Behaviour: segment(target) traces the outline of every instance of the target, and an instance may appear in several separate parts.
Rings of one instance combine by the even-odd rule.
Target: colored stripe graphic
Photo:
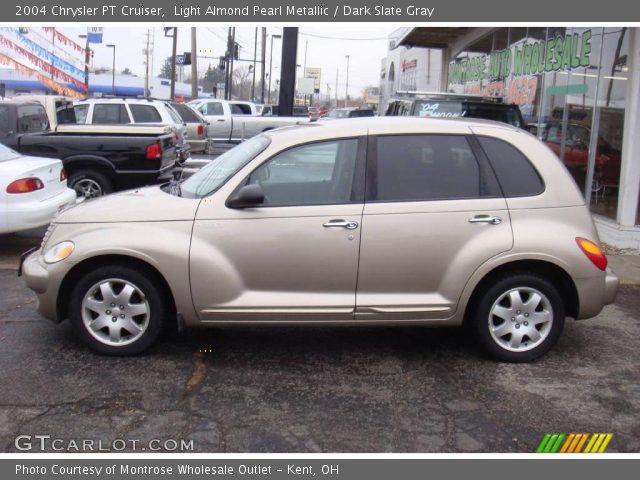
[[[545,434],[542,440],[536,449],[536,453],[604,453],[613,436],[613,433],[572,433],[568,434],[564,433],[551,432]]]

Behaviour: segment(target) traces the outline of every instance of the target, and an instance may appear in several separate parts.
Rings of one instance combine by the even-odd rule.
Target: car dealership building
[[[572,174],[587,199],[603,241],[621,248],[640,248],[640,29],[625,27],[514,27],[505,28],[422,27],[404,29],[395,42],[398,48],[419,47],[441,50],[440,91],[487,96],[501,97],[505,102],[518,104],[530,130],[558,154]]]

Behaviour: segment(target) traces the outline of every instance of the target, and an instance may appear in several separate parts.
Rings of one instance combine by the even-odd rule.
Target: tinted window
[[[517,148],[506,142],[495,138],[485,137],[477,137],[492,166],[497,176],[505,196],[510,197],[539,195],[544,189],[543,182],[535,169],[530,162]]]
[[[172,104],[172,106],[178,113],[184,122],[191,123],[201,123],[201,120],[195,112],[195,111],[186,105],[180,104]]]
[[[161,123],[162,119],[156,107],[150,105],[131,104],[129,107],[135,123]]]
[[[347,139],[310,144],[290,149],[277,155],[254,171],[249,178],[248,184],[257,183],[261,185],[265,194],[264,206],[280,206],[334,204],[347,203],[351,202],[358,143],[357,139]]]
[[[92,124],[127,124],[131,122],[125,107],[123,104],[95,104],[93,112]]]
[[[490,174],[481,169],[465,136],[443,135],[404,135],[402,136],[382,136],[377,138],[377,172],[374,176],[373,184],[368,189],[373,200],[384,201],[420,201],[474,198],[497,195],[496,187]]]
[[[17,107],[17,128],[20,133],[40,132],[48,129],[48,119],[44,107],[40,105],[21,105]]]
[[[10,131],[9,118],[9,106],[0,106],[0,139],[8,136]]]
[[[199,109],[203,114],[213,116],[220,116],[224,115],[223,107],[220,102],[210,102],[204,104],[199,107]]]
[[[459,117],[476,118],[492,120],[512,125],[520,128],[522,125],[520,114],[518,107],[510,105],[486,103],[477,103],[453,100],[417,100],[414,105],[413,110],[413,115],[423,117],[446,118],[455,118]]]
[[[252,113],[251,108],[249,105],[245,104],[230,104],[231,110],[232,115],[251,115]]]
[[[351,118],[364,117],[370,117],[374,116],[374,112],[371,110],[354,110],[349,113],[349,117]]]
[[[87,116],[89,105],[87,104],[77,104],[79,105],[74,105],[74,110],[76,119],[78,123],[86,123]]]
[[[76,124],[76,118],[73,103],[65,101],[57,101],[55,105],[56,109],[56,116],[57,124]]]
[[[169,115],[172,119],[174,123],[179,124],[180,124],[184,123],[182,119],[178,113],[169,104],[165,104],[165,106]]]

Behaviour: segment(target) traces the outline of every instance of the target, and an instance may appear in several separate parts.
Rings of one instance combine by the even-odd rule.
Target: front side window
[[[293,148],[278,154],[255,170],[249,178],[248,184],[259,184],[263,189],[265,196],[264,206],[294,206],[351,203],[358,148],[358,139],[345,139],[309,144]]]
[[[220,116],[224,115],[223,107],[220,102],[210,102],[203,104],[198,108],[200,112],[205,115],[212,116]]]
[[[383,202],[449,200],[499,196],[499,191],[492,175],[480,166],[466,138],[459,135],[402,135],[400,136],[381,136],[377,138],[377,160],[372,177],[367,186],[369,199]]]
[[[74,111],[76,119],[78,123],[82,124],[86,123],[89,105],[87,104],[77,104],[75,105],[74,106]]]
[[[135,123],[161,123],[162,119],[156,107],[149,105],[133,104],[129,106]]]
[[[45,109],[40,105],[22,105],[17,107],[17,125],[19,133],[41,132],[47,130],[49,125],[47,115]]]
[[[94,106],[92,122],[94,124],[127,124],[131,122],[125,107],[123,104],[95,104]]]

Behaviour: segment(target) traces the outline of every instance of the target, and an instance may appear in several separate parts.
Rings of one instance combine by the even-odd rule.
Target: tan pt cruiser
[[[581,319],[593,317],[614,300],[619,279],[610,272],[584,198],[557,156],[528,132],[491,122],[405,118],[365,118],[322,122],[268,132],[243,142],[183,182],[119,193],[80,204],[58,214],[38,250],[24,259],[22,269],[28,286],[38,294],[40,313],[57,323],[68,317],[81,338],[97,352],[118,355],[138,354],[154,343],[164,324],[175,322],[185,326],[224,325],[389,325],[470,326],[480,346],[502,361],[527,362],[547,352],[558,341],[566,317]]]

